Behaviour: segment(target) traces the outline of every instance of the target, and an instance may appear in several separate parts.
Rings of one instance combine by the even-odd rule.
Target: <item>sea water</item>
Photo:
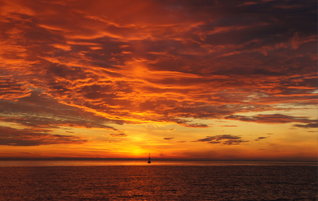
[[[272,162],[168,162],[161,161],[148,164],[143,161],[0,161],[0,200],[101,200],[318,200],[317,191],[317,163],[294,163]]]

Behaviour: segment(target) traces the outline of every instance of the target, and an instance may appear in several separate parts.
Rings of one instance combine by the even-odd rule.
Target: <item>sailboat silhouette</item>
[[[150,154],[149,152],[148,163],[151,163],[150,158]]]

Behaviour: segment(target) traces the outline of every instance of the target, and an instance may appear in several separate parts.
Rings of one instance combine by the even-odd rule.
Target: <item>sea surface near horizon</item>
[[[18,160],[14,161],[8,160],[0,160],[0,167],[15,167],[38,166],[318,166],[318,162],[297,162],[275,161],[170,161],[172,160],[166,161],[162,160],[154,161],[148,165],[147,160],[85,160]]]
[[[253,161],[154,161],[150,165],[145,161],[0,161],[0,200],[102,200],[318,200],[317,191],[317,162],[275,162]]]

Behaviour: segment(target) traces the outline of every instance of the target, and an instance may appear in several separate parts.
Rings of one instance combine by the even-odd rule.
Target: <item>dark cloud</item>
[[[81,144],[87,142],[85,141],[88,141],[83,138],[78,137],[69,135],[58,135],[43,133],[36,130],[28,129],[18,129],[7,127],[0,126],[0,145],[15,146],[36,146],[40,145],[61,144]]]
[[[162,139],[166,140],[171,140],[175,138],[173,137],[169,137],[165,138]]]
[[[255,139],[255,141],[259,141],[267,138],[269,137],[257,137],[259,138]]]
[[[213,140],[220,141],[218,140],[231,139],[238,139],[242,138],[238,136],[226,135],[217,135],[215,136],[209,136],[205,138],[197,140],[197,141],[204,142],[208,142]]]
[[[29,95],[29,91],[26,86],[23,85],[23,83],[17,83],[17,81],[9,77],[5,76],[1,76],[1,73],[0,76],[0,101],[1,99],[8,100],[17,100],[18,98],[22,98],[28,95]]]
[[[207,143],[215,144],[222,143],[219,141],[210,141]]]
[[[315,124],[316,120],[312,120],[302,117],[296,117],[287,115],[277,114],[271,114],[267,115],[259,114],[260,115],[250,116],[234,115],[226,116],[225,119],[234,120],[244,121],[248,122],[263,123],[273,124],[282,123],[287,123],[298,122],[302,123]]]
[[[185,124],[186,127],[201,128],[207,128],[210,126],[206,124],[196,123],[194,124]]]
[[[126,137],[129,136],[123,133],[111,133],[113,134],[109,134],[113,137]]]
[[[223,144],[228,145],[237,145],[244,142],[248,142],[250,141],[238,140],[226,140],[228,141],[224,141]]]
[[[318,122],[314,123],[310,123],[304,124],[297,124],[293,125],[296,127],[305,128],[318,128]]]
[[[8,122],[12,122],[19,123],[23,125],[32,127],[53,128],[57,128],[61,126],[75,127],[94,128],[101,128],[105,129],[118,130],[114,128],[104,124],[111,122],[111,120],[101,117],[97,116],[92,113],[83,111],[75,107],[70,106],[59,103],[54,99],[45,95],[34,92],[28,96],[21,98],[15,102],[10,101],[0,100],[0,121]]]
[[[207,136],[206,138],[200,139],[194,142],[207,142],[212,144],[216,144],[221,143],[227,145],[237,145],[244,142],[248,142],[249,141],[242,140],[240,136],[228,135],[217,135],[213,136]]]

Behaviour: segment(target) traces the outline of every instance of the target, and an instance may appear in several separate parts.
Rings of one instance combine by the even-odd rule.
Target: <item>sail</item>
[[[150,158],[150,152],[148,158],[148,163],[151,163]]]

